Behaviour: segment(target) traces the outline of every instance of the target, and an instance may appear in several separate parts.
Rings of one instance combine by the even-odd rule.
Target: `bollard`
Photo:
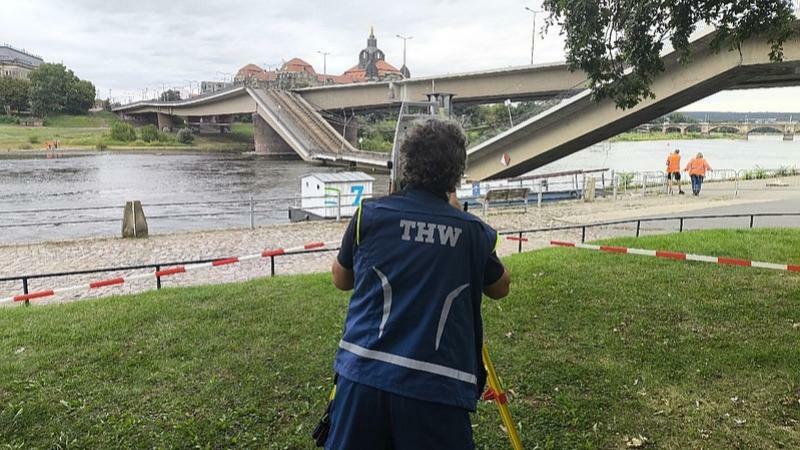
[[[542,203],[543,197],[542,186],[540,182],[538,189],[537,198],[537,207],[540,208],[542,207]]]
[[[642,195],[643,197],[646,196],[647,177],[646,173],[645,175],[644,173],[642,176]]]
[[[734,198],[738,198],[739,194],[739,188],[740,184],[739,171],[735,172],[735,189]]]
[[[612,174],[612,197],[614,201],[616,201],[618,197],[618,187],[619,181],[614,174],[613,176]]]
[[[250,225],[250,230],[254,230],[255,226],[254,211],[254,200],[253,195],[250,195],[249,202]]]
[[[27,278],[23,278],[22,280],[23,284],[23,294],[27,295],[29,293],[28,280]],[[26,305],[24,306],[30,306],[30,304],[29,300],[25,300],[24,304]]]

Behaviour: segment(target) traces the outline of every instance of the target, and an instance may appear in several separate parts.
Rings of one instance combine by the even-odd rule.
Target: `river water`
[[[162,233],[183,230],[249,226],[249,206],[245,204],[205,206],[187,205],[148,207],[154,203],[175,203],[205,201],[247,200],[252,194],[256,199],[300,196],[300,177],[310,173],[339,171],[343,169],[311,165],[298,161],[277,161],[254,156],[224,153],[186,154],[166,154],[94,153],[49,159],[43,156],[0,155],[0,244],[97,236],[117,236],[120,232],[121,208],[127,200],[142,200],[152,233]],[[667,153],[680,147],[685,159],[701,150],[715,169],[751,169],[757,166],[769,169],[800,165],[800,142],[783,142],[780,136],[765,136],[742,140],[711,140],[628,142],[598,145],[536,170],[540,173],[580,169],[608,168],[618,171],[644,171],[663,170]],[[282,200],[257,206],[256,224],[286,222],[289,202]],[[113,206],[114,208],[74,212],[56,211],[21,213],[8,211],[97,207]],[[377,193],[385,192],[388,183],[387,176],[378,174],[374,186]],[[98,223],[66,224],[62,222],[86,219],[107,221]],[[9,224],[62,223],[56,226],[9,226]],[[227,212],[225,216],[191,216],[214,212]],[[158,218],[175,214],[187,216],[178,218]]]

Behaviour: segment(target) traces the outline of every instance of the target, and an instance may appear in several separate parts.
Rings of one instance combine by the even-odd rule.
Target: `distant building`
[[[349,77],[357,82],[364,81],[373,81],[399,79],[405,78],[400,70],[385,61],[385,53],[377,47],[377,40],[374,34],[374,30],[370,29],[370,34],[367,40],[367,47],[361,50],[357,65],[345,71],[344,75]]]
[[[21,78],[27,78],[29,73],[44,62],[41,57],[31,54],[23,50],[17,49],[5,44],[0,46],[0,76],[4,77]]]
[[[370,81],[391,80],[406,78],[410,77],[410,73],[404,65],[403,72],[385,61],[385,53],[377,47],[377,40],[372,29],[367,41],[367,47],[359,52],[358,64],[346,71],[341,75],[323,74],[317,73],[311,64],[299,58],[293,58],[285,63],[277,70],[266,70],[254,64],[248,64],[239,70],[234,79],[234,83],[256,83],[285,88],[290,88],[314,86],[329,84],[346,84]]]
[[[226,89],[234,85],[230,82],[210,81],[202,81],[200,84],[200,88],[201,94],[211,93]]]

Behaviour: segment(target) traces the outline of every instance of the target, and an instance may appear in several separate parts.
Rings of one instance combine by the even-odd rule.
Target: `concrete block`
[[[148,228],[145,215],[140,201],[128,201],[125,206],[123,218],[122,231],[122,238],[141,238],[148,237]]]

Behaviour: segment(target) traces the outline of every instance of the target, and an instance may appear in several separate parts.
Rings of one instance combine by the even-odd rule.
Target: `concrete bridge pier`
[[[156,125],[160,131],[172,131],[173,125],[173,121],[172,116],[162,113],[156,113]]]
[[[260,154],[267,155],[290,159],[296,159],[300,157],[297,154],[269,124],[257,113],[253,113],[252,117],[254,129],[254,139],[255,153]]]
[[[794,140],[795,132],[795,125],[793,124],[786,124],[784,127],[783,140],[786,141],[792,141]]]
[[[344,124],[345,120],[341,118],[335,122],[329,119],[325,119],[336,131],[339,135],[343,135],[346,140],[354,147],[358,148],[358,133],[360,126],[358,121],[354,116],[346,119],[346,125]]]

